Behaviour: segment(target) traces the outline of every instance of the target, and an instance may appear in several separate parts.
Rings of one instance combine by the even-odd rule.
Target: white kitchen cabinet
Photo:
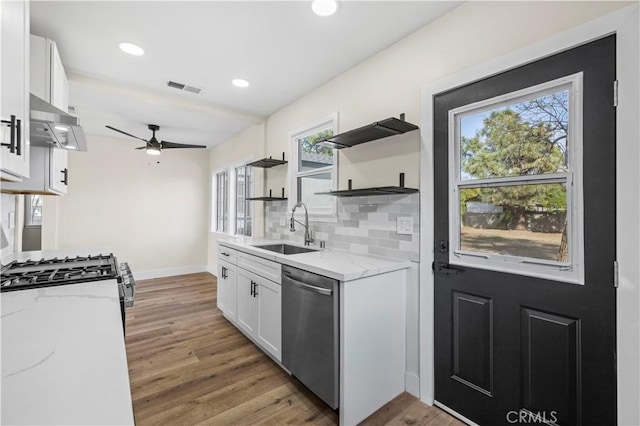
[[[237,323],[240,328],[251,337],[255,337],[257,320],[256,311],[257,302],[254,295],[255,281],[255,275],[241,268],[237,272]]]
[[[66,150],[49,147],[31,146],[30,169],[30,177],[19,182],[11,182],[3,183],[1,191],[7,193],[26,194],[63,195],[67,193],[67,189],[69,181],[68,162],[68,153]]]
[[[281,323],[281,285],[239,267],[237,273],[237,324],[242,330],[267,352],[281,362]]]
[[[30,79],[31,93],[48,102],[64,112],[68,112],[68,81],[55,41],[34,35],[30,35],[30,58],[31,62],[30,71]]]
[[[219,260],[218,263],[218,272],[217,287],[218,291],[217,298],[217,306],[232,323],[236,321],[236,309],[237,304],[236,299],[237,289],[237,270],[235,265],[225,261]]]
[[[279,361],[281,361],[282,337],[282,316],[281,312],[282,306],[282,302],[281,285],[260,277],[258,277],[257,300],[257,332],[256,337],[260,344]]]
[[[0,149],[1,177],[4,181],[19,181],[23,178],[29,178],[30,137],[29,132],[29,81],[27,77],[29,69],[29,2],[21,1],[4,1],[0,3],[1,77],[1,99],[0,116],[2,120],[0,128],[0,140],[3,145]]]

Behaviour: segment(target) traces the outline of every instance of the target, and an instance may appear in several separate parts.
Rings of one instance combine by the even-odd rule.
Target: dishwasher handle
[[[284,279],[291,283],[293,285],[300,288],[327,296],[332,296],[333,290],[321,287],[310,285],[296,280],[290,277],[285,275]]]

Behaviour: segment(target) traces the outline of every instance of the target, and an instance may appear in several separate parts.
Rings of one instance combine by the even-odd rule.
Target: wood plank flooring
[[[126,344],[136,425],[273,425],[310,423],[320,425],[334,425],[338,423],[337,415],[299,382],[287,374],[238,330],[226,320],[216,306],[216,279],[210,273],[201,273],[137,282],[135,306],[127,311],[126,330]],[[459,425],[463,424],[438,408],[425,405],[405,392],[361,423],[367,425]]]

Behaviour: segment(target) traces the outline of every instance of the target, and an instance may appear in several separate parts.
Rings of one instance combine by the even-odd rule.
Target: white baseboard
[[[409,372],[405,372],[405,390],[412,395],[419,399],[420,397],[420,380],[419,376],[413,373]]]
[[[464,422],[465,423],[470,426],[479,426],[479,425],[471,420],[460,414],[454,410],[451,409],[445,405],[435,400],[434,401],[434,405],[445,411]]]
[[[206,272],[210,272],[206,265],[194,265],[190,266],[171,268],[162,269],[147,271],[139,271],[141,272],[132,271],[135,280],[142,280],[181,275],[196,273]]]
[[[207,271],[213,275],[217,277],[217,266],[215,265],[207,265]]]

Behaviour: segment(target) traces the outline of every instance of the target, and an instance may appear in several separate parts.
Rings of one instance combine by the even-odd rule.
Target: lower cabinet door
[[[225,308],[223,311],[228,319],[234,322],[238,321],[237,320],[237,270],[235,265],[229,264],[224,265],[226,269],[225,278]]]
[[[257,339],[260,345],[279,361],[281,361],[282,336],[281,299],[281,285],[275,283],[269,280],[260,278],[258,282],[257,308],[258,322]]]
[[[224,313],[226,309],[226,284],[225,280],[226,272],[226,268],[222,262],[218,261],[217,284],[217,293],[216,297],[217,307]]]
[[[257,319],[256,310],[256,305],[257,301],[256,290],[257,285],[254,275],[238,267],[237,272],[237,298],[236,321],[237,325],[249,335],[255,338],[256,332],[256,323]]]

